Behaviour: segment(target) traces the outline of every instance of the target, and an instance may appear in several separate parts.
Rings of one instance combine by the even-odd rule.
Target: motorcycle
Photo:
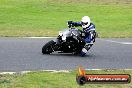
[[[65,29],[62,31],[60,31],[58,36],[56,40],[57,41],[52,40],[46,43],[42,48],[42,53],[45,54],[49,54],[53,52],[58,51],[60,53],[66,53],[79,54],[84,46],[85,45],[84,36],[85,38],[85,33],[82,31],[76,28],[68,28],[70,29]]]

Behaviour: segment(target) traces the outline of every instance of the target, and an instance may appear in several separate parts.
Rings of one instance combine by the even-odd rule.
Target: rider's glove
[[[68,21],[67,24],[69,28],[73,26],[73,21]]]

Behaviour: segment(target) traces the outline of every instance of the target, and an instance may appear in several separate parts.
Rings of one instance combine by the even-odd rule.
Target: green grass
[[[57,73],[45,72],[39,71],[41,72],[32,72],[24,74],[17,73],[17,74],[10,75],[8,74],[4,75],[0,75],[0,88],[131,88],[132,86],[132,82],[128,84],[87,84],[83,86],[79,86],[76,82],[76,73],[78,72],[74,71],[73,71],[69,73]],[[128,74],[132,75],[132,70],[104,70],[100,71],[87,71],[87,74]]]
[[[78,1],[74,0],[0,0],[0,36],[55,36],[57,35],[59,30],[63,30],[62,29],[67,27],[66,23],[68,20],[79,21],[81,20],[82,16],[86,15],[90,16],[92,21],[95,23],[98,34],[99,32],[99,37],[132,37],[132,29],[131,31],[132,25],[132,2],[128,0],[120,0],[122,1],[117,0],[113,0],[113,2],[110,0],[92,0],[94,1],[86,0],[87,1],[81,0]]]

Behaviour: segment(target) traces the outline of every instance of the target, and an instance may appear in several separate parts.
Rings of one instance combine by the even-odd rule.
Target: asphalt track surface
[[[95,45],[91,48],[86,57],[82,57],[69,54],[61,54],[55,53],[48,55],[44,55],[41,53],[41,49],[44,44],[54,38],[40,38],[42,39],[36,38],[38,39],[30,38],[0,38],[0,72],[11,71],[25,71],[34,70],[32,71],[41,70],[74,70],[78,68],[79,66],[83,66],[86,69],[130,69],[132,68],[132,40],[131,38],[121,39],[97,39]]]

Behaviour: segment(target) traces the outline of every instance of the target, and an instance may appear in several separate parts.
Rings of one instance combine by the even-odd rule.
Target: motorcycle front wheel
[[[42,53],[45,54],[49,54],[53,52],[54,51],[53,47],[55,43],[52,39],[51,41],[50,41],[43,46],[42,49]]]

